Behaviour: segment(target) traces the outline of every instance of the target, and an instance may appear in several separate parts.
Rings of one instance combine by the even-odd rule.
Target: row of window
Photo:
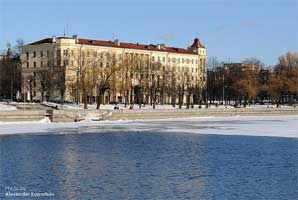
[[[172,62],[173,63],[182,63],[191,64],[189,63],[194,64],[198,64],[198,60],[197,59],[181,58],[177,58],[173,57],[173,58],[168,57],[167,60],[168,63]],[[157,56],[157,60],[156,57],[152,56],[151,61],[152,59],[152,62],[158,61],[156,62],[161,62],[165,63],[166,61],[166,57],[163,57]],[[200,59],[200,64],[203,65],[204,61],[204,59]]]
[[[206,50],[201,49],[200,48],[199,53],[202,54],[206,53]]]
[[[39,56],[41,57],[45,57],[43,56],[49,57],[50,55],[50,51],[45,51],[47,52],[41,51],[39,51]],[[33,53],[32,51],[32,57],[37,57],[38,55],[37,56],[38,52],[34,51]],[[26,52],[26,59],[29,60],[30,54],[29,52]]]
[[[172,69],[175,73],[176,69],[179,72],[189,72],[191,70],[192,73],[196,72],[196,73],[198,72],[198,68],[180,67],[172,67]],[[69,60],[63,60],[63,65],[66,66],[70,64],[71,64],[72,67],[74,64],[73,60],[72,59],[69,63]],[[164,66],[157,66],[153,68],[155,69],[153,70],[161,70],[166,71],[166,67]],[[40,61],[40,63],[39,67],[44,67],[44,62],[42,61]],[[33,67],[36,68],[37,66],[37,62],[35,61],[31,63],[33,63]],[[56,63],[59,67],[61,64],[61,60],[57,60],[57,63]],[[104,67],[104,63],[102,62],[100,62],[99,65],[99,67]],[[28,62],[26,62],[26,67],[28,68],[30,67],[30,63]],[[105,64],[106,67],[109,67],[111,63],[107,62]],[[202,66],[200,69],[201,73],[203,70]],[[47,66],[49,66],[50,65],[48,61]],[[93,66],[96,66],[96,62],[95,65]],[[170,69],[170,67],[167,68]]]
[[[174,58],[176,57],[170,58],[168,56],[167,61],[169,64],[170,62],[175,63],[198,64],[198,59],[180,58]],[[114,59],[121,59],[122,57],[120,53],[117,58],[116,54],[112,54],[108,52],[105,53],[101,52],[102,53],[93,52],[93,57],[97,57],[98,56],[101,58],[105,57],[104,56],[109,59],[110,59],[112,55]],[[156,62],[161,62],[165,63],[166,61],[166,57],[163,57],[157,56],[156,61],[153,55],[151,59],[153,62],[158,61]],[[74,54],[73,50],[64,49],[63,51],[62,49],[62,54],[63,56],[67,56],[69,55],[73,56]],[[61,50],[60,49],[56,50],[56,56],[61,56]],[[205,59],[200,58],[202,59],[199,60],[201,65],[204,65],[205,63]],[[46,51],[46,56],[49,57],[50,55],[50,50]],[[40,57],[44,57],[44,52],[42,51],[40,51]],[[33,53],[33,57],[37,57],[37,53],[35,50]],[[26,57],[28,61],[29,58],[29,52],[26,52]],[[86,56],[88,57],[90,56],[90,52],[88,51],[86,51]],[[81,51],[81,56],[85,56],[85,51]],[[144,54],[138,54],[135,56],[140,55],[140,57],[143,57]],[[130,57],[129,53],[126,53],[126,57]]]

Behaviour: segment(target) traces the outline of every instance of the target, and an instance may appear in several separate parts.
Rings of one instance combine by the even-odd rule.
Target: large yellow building
[[[83,102],[85,95],[88,102],[93,103],[98,94],[97,85],[106,78],[103,73],[111,72],[111,69],[115,69],[108,81],[107,87],[102,97],[104,103],[117,102],[122,104],[125,100],[128,103],[136,102],[137,97],[141,94],[142,101],[148,101],[153,98],[152,91],[158,96],[157,103],[171,103],[178,101],[178,96],[182,94],[183,103],[187,101],[187,95],[188,93],[192,101],[198,99],[199,93],[205,87],[206,81],[206,49],[196,37],[195,41],[187,48],[168,47],[163,44],[151,45],[147,45],[135,43],[126,43],[118,40],[112,41],[107,41],[87,39],[81,39],[75,35],[72,37],[56,37],[48,38],[23,46],[21,58],[22,62],[22,96],[24,100],[41,100],[44,95],[46,99],[57,100],[63,98],[63,100],[71,102],[78,101]],[[54,78],[51,73],[41,73],[51,69],[61,75],[58,79],[59,90],[53,86],[50,87],[45,85]],[[61,84],[66,87],[61,90],[64,95],[60,95]],[[174,99],[172,93],[177,93]],[[59,67],[64,70],[59,71]],[[190,93],[191,90],[196,92]]]

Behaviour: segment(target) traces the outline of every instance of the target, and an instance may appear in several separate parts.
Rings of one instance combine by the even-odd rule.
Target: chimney
[[[56,43],[56,36],[54,34],[52,37],[52,43]]]
[[[164,50],[165,48],[165,44],[157,44],[157,48],[160,50]]]
[[[120,42],[119,39],[115,39],[114,42],[117,46],[120,46]]]
[[[71,38],[75,39],[75,43],[78,43],[78,35],[73,35],[73,37]]]

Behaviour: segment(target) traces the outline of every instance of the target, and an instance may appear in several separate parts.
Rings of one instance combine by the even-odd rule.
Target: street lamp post
[[[224,73],[223,76],[223,88],[222,89],[223,97],[222,102],[223,100],[223,106],[225,103],[225,86],[224,77]]]

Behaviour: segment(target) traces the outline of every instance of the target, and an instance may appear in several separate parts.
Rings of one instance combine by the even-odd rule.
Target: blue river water
[[[175,133],[141,132],[128,132],[124,133],[108,132],[106,133],[63,134],[39,134],[0,136],[0,199],[143,199],[204,199],[208,200],[219,199],[243,199],[286,200],[297,199],[297,139],[293,138],[206,135]],[[52,193],[52,197],[41,197],[37,198],[4,196],[8,192],[19,192]]]

